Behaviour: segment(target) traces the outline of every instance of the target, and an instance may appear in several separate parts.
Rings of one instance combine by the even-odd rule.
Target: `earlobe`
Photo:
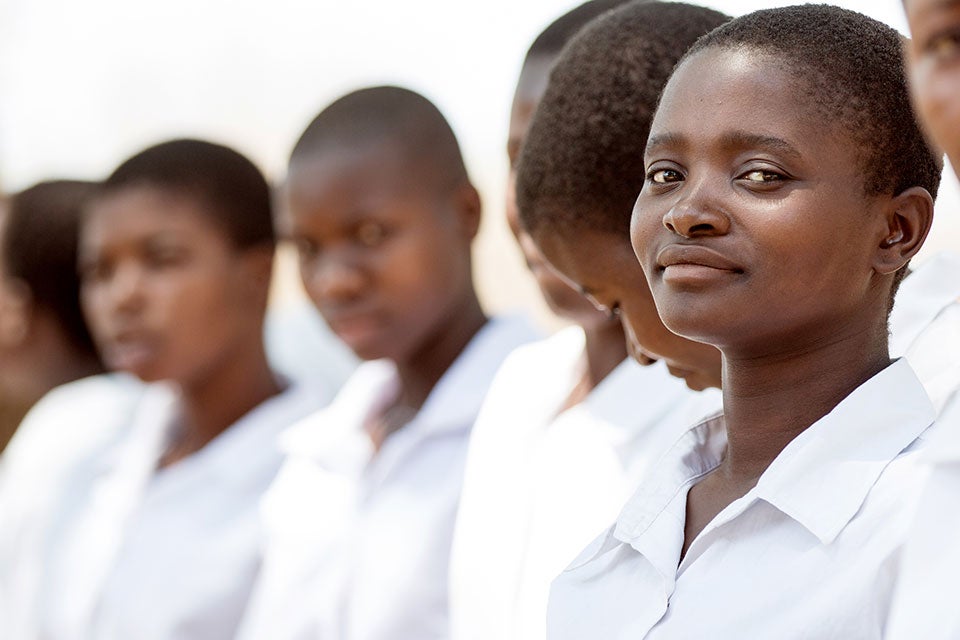
[[[879,243],[874,269],[881,274],[894,273],[910,261],[922,247],[932,224],[933,214],[933,199],[928,191],[921,187],[911,187],[892,199],[887,210],[885,231]]]
[[[475,187],[471,183],[466,183],[458,189],[457,196],[457,202],[460,213],[464,231],[468,240],[472,241],[478,235],[480,226],[482,206],[480,196]]]

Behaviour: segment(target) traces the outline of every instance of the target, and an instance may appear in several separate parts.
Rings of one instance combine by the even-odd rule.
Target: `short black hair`
[[[397,146],[410,167],[418,169],[444,187],[458,186],[469,180],[459,143],[449,123],[437,107],[425,97],[411,90],[394,86],[378,86],[357,90],[341,97],[322,110],[308,125],[293,148],[290,159],[291,165],[301,159],[344,148],[353,148],[371,145],[393,144]]]
[[[605,14],[583,29],[570,43],[554,66],[548,87],[534,117],[521,153],[516,181],[517,201],[522,225],[533,235],[542,225],[564,232],[589,228],[617,234],[629,242],[629,226],[633,206],[644,180],[644,149],[659,96],[677,62],[699,37],[730,19],[726,15],[707,8],[681,3],[649,3],[640,1]]]
[[[896,30],[863,14],[834,6],[822,4],[793,6],[759,11],[737,18],[698,41],[686,55],[685,59],[711,48],[746,49],[770,55],[798,79],[811,106],[826,116],[825,121],[850,137],[862,151],[866,190],[869,195],[898,194],[910,187],[921,186],[936,198],[942,171],[942,157],[932,152],[925,140],[911,105],[902,52],[904,39]]]
[[[250,160],[238,152],[225,146],[197,139],[178,139],[155,145],[135,155],[121,164],[105,181],[99,195],[106,195],[129,188],[147,187],[176,192],[187,197],[194,198],[203,205],[202,209],[238,249],[243,249],[275,242],[270,188],[262,173]]]
[[[4,219],[3,245],[0,252],[6,277],[21,281],[29,290],[34,305],[52,314],[73,346],[97,359],[95,347],[82,313],[80,302],[80,282],[77,270],[78,239],[82,209],[96,191],[97,183],[72,180],[53,180],[39,183],[10,197]]]
[[[606,12],[619,7],[631,0],[588,0],[556,19],[541,32],[530,46],[524,59],[525,66],[532,58],[543,57],[557,57],[570,40],[587,24]]]

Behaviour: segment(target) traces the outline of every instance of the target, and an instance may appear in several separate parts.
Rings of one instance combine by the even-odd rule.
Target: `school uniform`
[[[79,500],[89,478],[84,477],[82,461],[118,438],[128,424],[145,387],[133,378],[120,374],[104,374],[81,379],[61,386],[49,392],[27,414],[7,448],[0,457],[0,638],[28,638],[19,626],[34,616],[28,611],[34,603],[26,596],[35,594],[39,586],[45,558],[43,538],[51,526],[59,500]]]
[[[335,638],[339,640],[429,640],[448,638],[447,574],[450,546],[470,430],[495,372],[509,352],[537,336],[527,322],[519,319],[489,320],[441,378],[418,413],[407,424],[387,437],[376,454],[364,427],[370,415],[396,394],[400,382],[391,361],[371,361],[361,365],[330,406],[285,433],[284,445],[289,457],[263,503],[268,539],[263,570],[239,637],[249,639]]]
[[[546,634],[545,618],[550,582],[588,542],[613,520],[650,465],[696,420],[719,409],[721,399],[716,391],[701,394],[687,390],[683,381],[672,377],[662,363],[644,367],[629,359],[621,362],[580,404],[562,411],[564,403],[581,376],[585,334],[574,326],[540,342],[520,348],[509,357],[497,375],[475,425],[469,453],[451,560],[451,633],[454,640],[543,639]]]
[[[898,580],[886,638],[890,640],[951,640],[960,637],[960,608],[957,603],[957,595],[960,590],[960,507],[960,408],[960,403],[955,399],[940,416],[940,426],[926,453],[926,480],[906,546]]]
[[[909,346],[919,367],[929,372],[928,389],[939,411],[938,428],[925,455],[927,479],[906,547],[889,624],[888,637],[892,640],[920,638],[934,640],[960,638],[960,615],[955,596],[960,586],[960,547],[956,544],[960,533],[960,434],[960,288],[960,256],[951,253],[937,255],[904,281],[904,287],[919,275],[917,291],[908,290],[899,294],[894,311],[916,318]]]
[[[890,318],[890,352],[892,357],[905,356],[925,386],[939,414],[957,393],[960,383],[956,371],[960,358],[960,254],[952,252],[941,252],[926,261],[904,279],[897,294]]]
[[[919,460],[936,410],[906,360],[898,360],[871,378],[790,443],[761,476],[756,486],[724,509],[699,534],[681,559],[689,487],[720,464],[727,445],[723,420],[720,415],[694,427],[664,456],[623,510],[615,525],[590,544],[553,584],[548,612],[548,636],[551,640],[696,638],[857,639],[882,638],[903,545],[923,480]]]
[[[258,509],[259,499],[276,474],[282,460],[277,441],[279,432],[324,404],[324,391],[292,386],[254,408],[198,452],[161,470],[156,467],[167,444],[180,400],[173,388],[159,383],[148,389],[137,407],[132,425],[117,442],[92,456],[82,477],[90,479],[63,499],[43,546],[45,563],[31,618],[22,625],[24,640],[39,638],[55,640],[171,640],[214,640],[233,637],[259,566],[259,550],[262,543]]]

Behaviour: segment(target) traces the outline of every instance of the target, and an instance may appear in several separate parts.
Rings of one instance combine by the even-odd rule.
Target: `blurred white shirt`
[[[960,275],[960,254],[942,251],[926,261],[904,279],[898,292],[890,319],[890,357],[905,356],[922,381],[939,414],[956,398],[960,384]]]
[[[500,369],[478,417],[471,440],[451,560],[451,618],[454,640],[542,640],[546,634],[546,611],[550,583],[588,542],[613,520],[648,468],[693,424],[721,407],[719,391],[689,392],[683,381],[672,377],[662,363],[644,367],[627,358],[578,405],[560,412],[583,367],[584,333],[579,327],[570,327],[545,340],[515,350]]]
[[[693,541],[681,562],[687,494],[693,483],[719,465],[727,445],[722,416],[709,420],[689,431],[653,470],[612,527],[591,544],[554,583],[549,604],[548,637],[552,640],[627,640],[681,638],[741,639],[745,638],[866,640],[882,638],[899,561],[923,478],[920,456],[936,412],[908,362],[899,359],[855,390],[837,406],[792,441],[761,476],[756,486],[719,513]]]
[[[327,638],[339,640],[430,640],[448,638],[447,573],[452,532],[459,496],[469,432],[495,372],[509,352],[537,336],[525,320],[492,320],[478,333],[437,384],[418,414],[407,424],[387,438],[375,456],[364,424],[371,412],[394,394],[399,383],[394,366],[385,360],[362,364],[329,407],[285,433],[284,448],[289,454],[281,472],[263,502],[268,541],[262,573],[239,637],[251,640],[281,640]]]
[[[22,635],[8,636],[15,640],[130,640],[212,640],[232,638],[256,575],[262,542],[258,508],[259,500],[279,468],[282,459],[277,442],[280,431],[322,406],[330,393],[294,386],[259,405],[198,452],[158,472],[157,463],[165,450],[179,395],[168,385],[151,385],[138,405],[131,425],[109,446],[91,456],[83,473],[70,478],[71,491],[61,497],[42,546],[43,558],[23,558],[27,562],[41,562],[44,566],[30,619],[17,627]]]
[[[960,353],[960,256],[953,254],[938,254],[905,280],[904,287],[919,275],[913,291],[907,290],[907,296],[898,298],[894,312],[910,318],[912,328],[907,352],[922,374],[930,376],[926,386],[940,412],[937,431],[925,455],[928,478],[907,545],[890,620],[889,639],[894,640],[921,638],[928,640],[960,638],[960,615],[956,595],[960,589],[960,496]]]
[[[46,553],[45,539],[59,516],[58,505],[83,500],[92,470],[87,463],[91,455],[116,441],[128,426],[145,387],[134,378],[118,374],[105,374],[82,379],[59,387],[47,394],[31,409],[0,459],[0,637],[17,640],[30,637],[22,624],[31,624],[36,618],[34,598],[43,575]]]

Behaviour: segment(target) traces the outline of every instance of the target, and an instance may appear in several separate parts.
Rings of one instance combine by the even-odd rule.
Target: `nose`
[[[317,258],[312,264],[301,265],[301,274],[305,287],[314,303],[347,302],[360,297],[364,288],[366,280],[362,268],[344,256],[328,255]]]
[[[127,263],[118,267],[109,283],[108,292],[108,301],[109,307],[114,313],[127,314],[136,314],[144,307],[144,289],[143,270],[136,265]]]
[[[715,197],[711,193],[711,186],[703,181],[696,183],[688,180],[686,192],[673,205],[663,217],[662,221],[664,226],[673,233],[688,238],[723,235],[729,231],[730,225],[730,219],[716,201]]]

